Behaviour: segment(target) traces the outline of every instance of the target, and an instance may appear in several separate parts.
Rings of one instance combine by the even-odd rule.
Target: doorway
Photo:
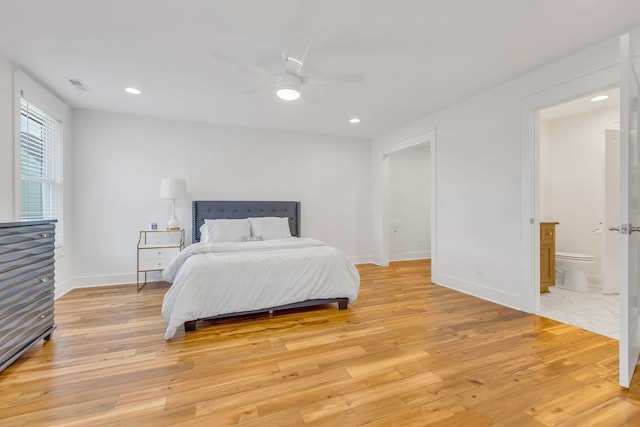
[[[536,314],[540,309],[540,264],[539,167],[539,152],[538,133],[539,111],[552,105],[590,93],[600,88],[620,86],[620,224],[614,226],[618,234],[620,253],[619,303],[620,315],[619,362],[620,386],[629,387],[640,353],[640,270],[637,261],[640,257],[640,235],[633,233],[640,231],[640,227],[632,224],[640,224],[640,189],[639,180],[640,150],[638,146],[638,129],[640,106],[640,87],[639,74],[634,64],[634,58],[630,34],[620,36],[620,61],[581,75],[564,83],[525,96],[521,101],[522,145],[522,191],[521,206],[526,220],[522,222],[522,234],[523,240],[522,263],[523,291],[530,296],[523,303],[523,309]]]
[[[423,247],[418,247],[418,240],[415,241],[416,252],[428,251],[431,259],[431,277],[437,276],[437,240],[435,234],[437,219],[437,211],[434,204],[437,199],[436,171],[437,165],[437,156],[436,129],[402,139],[392,145],[387,147],[379,153],[379,162],[381,181],[379,182],[381,198],[375,201],[374,205],[378,207],[374,212],[374,220],[380,233],[376,237],[376,245],[379,249],[380,258],[377,264],[387,266],[390,260],[391,237],[390,206],[391,201],[390,188],[391,184],[390,171],[390,160],[392,156],[405,150],[420,149],[427,147],[429,151],[428,161],[424,166],[429,175],[428,186],[428,194],[420,194],[419,197],[427,197],[430,214],[427,237],[431,241],[425,241],[421,238]],[[409,194],[410,197],[416,194]]]
[[[609,236],[605,225],[620,223],[611,221],[619,206],[619,170],[619,156],[616,147],[620,111],[618,87],[595,92],[539,111],[538,130],[539,157],[538,178],[539,184],[538,201],[540,222],[555,222],[555,253],[570,255],[572,260],[556,266],[555,286],[549,287],[549,292],[541,293],[537,314],[612,338],[619,339],[619,298],[615,287],[618,259],[610,241],[617,242],[617,236]],[[564,279],[564,267],[575,269],[578,263],[587,279],[583,286],[576,287],[574,281]],[[573,260],[579,257],[584,261]]]
[[[425,143],[394,152],[388,155],[389,163],[388,208],[389,218],[389,261],[397,261],[431,258],[431,205],[430,176],[431,152],[429,143]]]

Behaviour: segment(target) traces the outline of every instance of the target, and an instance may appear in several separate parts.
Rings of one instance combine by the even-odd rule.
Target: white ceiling
[[[618,86],[613,88],[601,90],[563,103],[540,110],[540,118],[543,120],[556,120],[604,108],[616,107],[620,108],[620,91]],[[594,102],[590,99],[599,95],[608,96],[605,100]]]
[[[0,51],[62,97],[73,107],[252,127],[366,138],[378,136],[602,39],[622,33],[640,22],[640,0],[627,0],[293,0],[1,0],[0,5]],[[213,51],[276,70],[283,65],[278,57],[296,31],[311,35],[314,40],[303,71],[309,74],[364,74],[364,83],[353,85],[318,85],[307,87],[321,103],[285,102],[270,92],[244,96],[241,91],[269,82],[268,78],[211,58]],[[84,93],[71,86],[67,78],[79,78],[91,89]],[[132,97],[122,90],[129,85],[140,88],[144,94]],[[359,126],[347,123],[352,114],[363,119]]]

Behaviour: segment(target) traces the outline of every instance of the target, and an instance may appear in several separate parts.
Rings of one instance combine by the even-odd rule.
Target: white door
[[[605,197],[604,224],[611,225],[618,225],[621,223],[620,218],[620,150],[619,131],[607,129],[605,132]],[[602,292],[605,294],[614,294],[619,293],[619,270],[620,266],[619,261],[619,253],[620,243],[617,233],[609,233],[604,234],[602,273]]]
[[[639,111],[638,86],[638,75],[633,65],[629,34],[621,36],[620,45],[621,84],[620,89],[621,100],[620,165],[620,250],[620,323],[621,321],[619,354],[620,386],[629,387],[640,353],[640,185],[638,135],[638,117]]]

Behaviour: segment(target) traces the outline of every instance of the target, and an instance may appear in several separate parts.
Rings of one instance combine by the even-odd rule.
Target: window
[[[51,116],[23,97],[21,92],[20,103],[20,217],[24,220],[57,219],[56,228],[56,247],[61,246],[63,241],[63,187],[62,148],[63,140],[62,123]]]

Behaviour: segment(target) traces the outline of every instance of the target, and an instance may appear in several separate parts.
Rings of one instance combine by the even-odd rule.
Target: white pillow
[[[240,242],[250,236],[250,224],[248,219],[205,219],[206,232],[205,234],[208,239],[204,240],[201,232],[201,242]]]
[[[281,218],[277,217],[262,217],[258,218],[248,218],[251,226],[251,235],[255,237],[259,237],[266,240],[285,238],[290,238],[291,236],[288,218],[284,217]]]
[[[204,224],[199,228],[200,234],[200,242],[206,242],[209,240],[209,236],[208,229],[206,223],[202,223]]]

